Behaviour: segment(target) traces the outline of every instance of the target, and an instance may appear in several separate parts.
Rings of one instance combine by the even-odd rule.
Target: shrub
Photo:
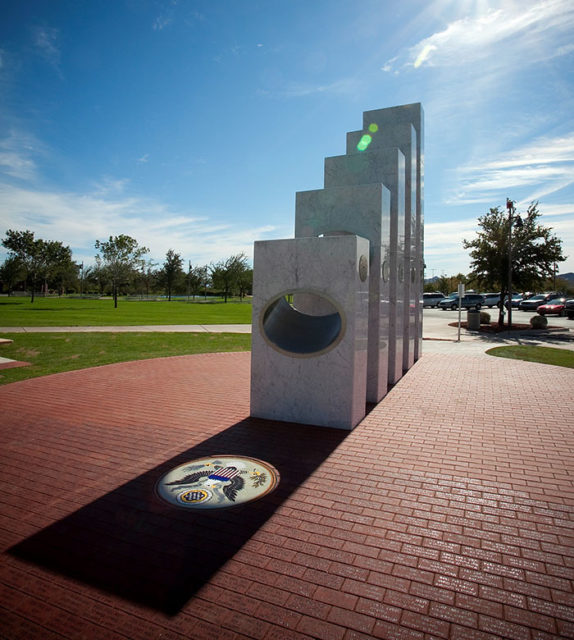
[[[547,327],[548,323],[548,321],[546,317],[541,315],[537,315],[530,318],[530,324],[533,329],[543,329]]]
[[[491,320],[491,317],[489,313],[481,310],[480,315],[480,324],[490,324]]]

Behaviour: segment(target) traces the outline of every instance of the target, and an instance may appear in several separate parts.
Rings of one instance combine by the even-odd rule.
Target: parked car
[[[512,308],[518,308],[520,303],[524,298],[522,295],[513,295],[511,299],[511,304]],[[508,296],[506,296],[505,299],[505,306],[508,310],[509,306],[508,301]],[[500,307],[500,303],[496,306]]]
[[[550,294],[538,294],[520,302],[519,305],[519,309],[525,311],[536,311],[538,307],[545,303],[552,298],[558,296],[557,292]]]
[[[500,293],[486,293],[482,295],[484,300],[483,305],[491,308],[499,305],[500,301]]]
[[[444,294],[437,292],[423,293],[423,308],[429,307],[433,308],[437,306],[439,302],[445,298]]]
[[[481,309],[483,302],[483,296],[479,294],[465,294],[462,298],[460,307],[468,309],[472,308],[477,310]],[[457,294],[456,296],[451,296],[442,300],[438,303],[438,307],[444,310],[450,309],[455,310],[459,308],[459,298]]]
[[[566,297],[558,297],[550,300],[543,304],[538,307],[537,312],[541,315],[556,315],[563,316],[565,313]]]
[[[565,312],[567,315],[569,319],[574,319],[574,299],[568,299],[565,304]]]
[[[511,299],[511,306],[514,308],[518,308],[520,303],[524,298],[522,295],[513,295]]]

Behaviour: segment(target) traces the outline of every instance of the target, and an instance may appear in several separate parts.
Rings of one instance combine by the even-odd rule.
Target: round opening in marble
[[[314,356],[319,355],[333,348],[343,337],[345,324],[344,315],[337,307],[333,301],[322,294],[308,291],[293,291],[281,294],[269,302],[263,310],[260,317],[260,327],[263,335],[270,345],[285,354],[297,356]]]

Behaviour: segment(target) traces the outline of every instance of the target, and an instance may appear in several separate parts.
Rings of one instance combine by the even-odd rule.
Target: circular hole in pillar
[[[343,335],[344,325],[343,315],[331,300],[321,294],[304,291],[299,292],[294,291],[285,293],[274,299],[264,308],[261,314],[261,330],[267,341],[275,348],[288,354],[302,356],[317,355],[331,349],[339,342]]]

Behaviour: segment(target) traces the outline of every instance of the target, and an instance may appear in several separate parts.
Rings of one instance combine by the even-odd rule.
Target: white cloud
[[[194,264],[203,264],[227,258],[231,255],[243,252],[251,259],[254,240],[284,237],[290,233],[285,229],[278,229],[270,225],[254,226],[214,222],[202,214],[177,212],[160,202],[127,196],[111,191],[104,192],[100,190],[85,194],[77,193],[34,190],[0,183],[0,229],[33,230],[38,237],[49,240],[58,240],[71,247],[76,258],[89,260],[96,254],[94,244],[96,239],[104,240],[111,235],[127,234],[135,238],[140,244],[150,249],[149,257],[159,262],[163,260],[168,249],[173,249]]]
[[[450,204],[463,204],[483,202],[491,202],[505,190],[521,188],[528,188],[529,192],[522,198],[523,202],[537,200],[563,189],[574,183],[574,132],[565,135],[553,137],[542,137],[483,161],[471,163],[456,170],[456,185],[454,189],[457,195],[452,195],[446,200]]]
[[[546,136],[535,139],[531,142],[516,149],[512,149],[500,157],[495,160],[484,163],[483,168],[496,169],[546,163],[570,162],[574,162],[574,132],[565,135],[550,137]]]
[[[22,180],[32,180],[36,178],[37,172],[35,157],[46,153],[42,144],[37,141],[32,135],[13,129],[9,132],[7,136],[0,141],[0,171],[14,178]]]
[[[505,3],[501,9],[488,8],[483,12],[450,22],[443,30],[436,32],[420,41],[397,59],[401,68],[440,67],[463,67],[483,73],[482,61],[489,59],[489,71],[503,70],[512,59],[522,67],[571,53],[574,47],[571,43],[572,31],[574,27],[574,5],[568,0],[546,0],[533,3]],[[394,59],[388,61],[383,69],[388,70],[393,66]]]
[[[15,152],[0,150],[0,165],[5,173],[13,177],[26,180],[33,178],[36,168],[35,164],[32,160],[21,155]]]
[[[445,274],[450,275],[460,272],[467,273],[470,269],[470,259],[468,253],[463,247],[463,240],[473,240],[479,228],[477,218],[467,218],[450,222],[425,223],[424,235],[425,239],[425,264],[427,265],[426,276]],[[556,236],[562,240],[563,250],[567,257],[567,261],[560,263],[559,270],[562,273],[574,271],[574,256],[570,250],[574,245],[574,204],[548,205],[542,202],[538,208],[542,215],[541,222],[545,227],[549,227]]]
[[[555,216],[560,216],[569,215],[574,218],[574,202],[569,204],[545,204],[541,207],[539,207],[540,212],[544,217]]]
[[[425,222],[424,237],[425,248],[424,253],[425,264],[427,265],[426,276],[445,274],[451,275],[461,272],[466,273],[469,269],[469,259],[468,252],[463,249],[463,239],[471,240],[478,228],[476,218],[468,218],[450,222],[443,222],[431,223]]]

